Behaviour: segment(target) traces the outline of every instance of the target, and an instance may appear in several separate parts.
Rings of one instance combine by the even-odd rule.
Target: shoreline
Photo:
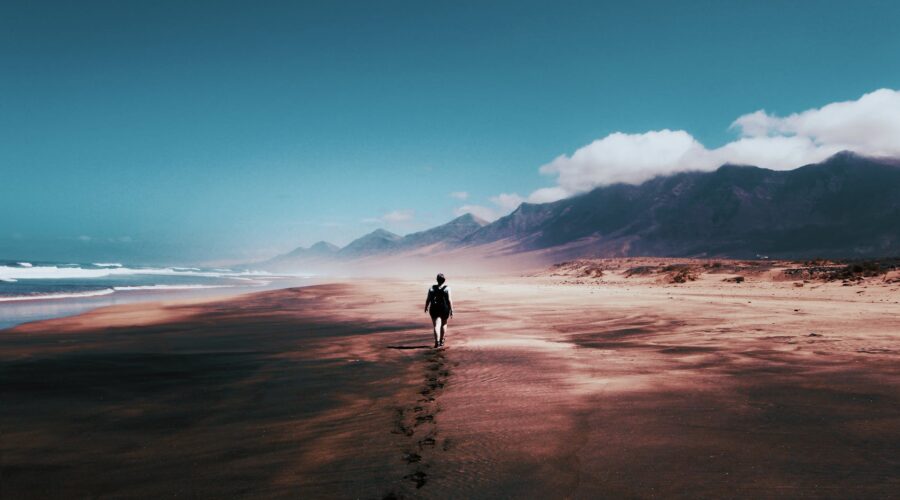
[[[0,301],[0,332],[22,324],[82,314],[98,308],[111,307],[136,303],[190,301],[198,299],[214,300],[284,288],[309,286],[320,282],[311,280],[309,284],[283,283],[275,281],[263,286],[235,285],[184,285],[130,286],[110,287],[102,290],[58,296],[53,295],[28,297],[24,296],[8,298]]]
[[[603,277],[543,276],[450,280],[457,312],[450,324],[446,350],[430,349],[430,321],[421,311],[425,288],[417,281],[388,281],[323,284],[195,303],[142,303],[96,310],[77,316],[21,325],[0,335],[0,391],[6,404],[0,410],[0,493],[15,497],[124,496],[372,497],[621,496],[758,496],[777,497],[888,496],[899,488],[895,459],[900,449],[900,334],[896,286],[826,284],[798,287],[789,282],[724,283],[719,275],[683,284],[669,284],[607,272]]]

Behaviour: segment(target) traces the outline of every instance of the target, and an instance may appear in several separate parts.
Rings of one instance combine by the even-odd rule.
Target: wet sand
[[[24,325],[0,334],[0,498],[242,497],[255,498],[427,498],[766,497],[797,498],[896,497],[900,492],[900,298],[896,285],[793,284],[758,280],[736,285],[708,277],[678,286],[610,276],[573,283],[564,276],[451,280],[456,304],[445,350],[431,350],[430,322],[421,309],[427,282],[335,284],[268,292],[213,302],[116,306],[77,316]]]

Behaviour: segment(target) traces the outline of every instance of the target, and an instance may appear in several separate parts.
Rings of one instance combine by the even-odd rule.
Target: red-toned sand
[[[867,285],[776,282],[757,276],[737,285],[711,275],[678,286],[609,272],[602,277],[576,280],[558,276],[451,280],[456,308],[445,350],[430,350],[430,322],[421,309],[427,282],[337,284],[256,294],[218,302],[124,306],[23,326],[0,334],[0,498],[242,497],[261,498],[506,497],[512,498],[677,497],[897,497],[900,493],[900,295],[895,284],[873,282]]]

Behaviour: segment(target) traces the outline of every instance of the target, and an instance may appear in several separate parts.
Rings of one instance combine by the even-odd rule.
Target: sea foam
[[[49,300],[66,299],[91,297],[107,295],[115,293],[115,290],[111,289],[103,289],[101,290],[97,290],[81,292],[63,293],[40,294],[16,296],[8,297],[0,296],[0,302],[26,301],[33,300]]]
[[[214,278],[230,278],[246,276],[271,276],[271,274],[262,271],[221,272],[190,270],[186,269],[182,270],[174,268],[141,268],[119,267],[88,268],[78,267],[39,266],[25,267],[0,266],[0,280],[6,281],[19,280],[60,279],[86,279],[113,276],[144,275],[187,276]]]
[[[116,291],[130,291],[153,290],[182,290],[203,289],[226,288],[231,288],[235,285],[205,285],[195,284],[173,285],[164,285],[161,284],[157,285],[125,286],[117,286],[112,288]]]

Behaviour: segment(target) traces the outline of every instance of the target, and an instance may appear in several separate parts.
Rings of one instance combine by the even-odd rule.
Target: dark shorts
[[[432,320],[436,320],[437,318],[441,318],[443,323],[446,323],[449,317],[449,311],[444,311],[432,309],[431,308],[430,313]]]

